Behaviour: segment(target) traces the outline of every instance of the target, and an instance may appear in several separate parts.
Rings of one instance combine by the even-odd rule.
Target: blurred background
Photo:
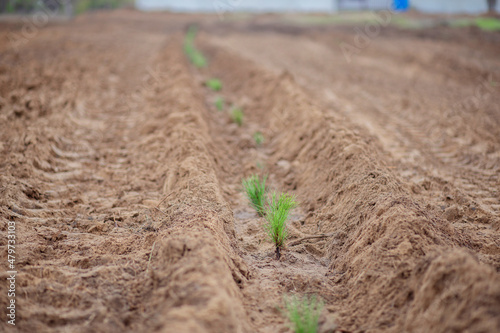
[[[135,0],[0,0],[0,13],[5,14],[28,14],[42,10],[48,10],[64,15],[76,15],[95,10],[109,9],[113,9],[127,7],[131,8],[135,6]]]
[[[391,1],[383,0],[243,0],[115,0],[0,0],[0,14],[28,14],[40,10],[47,9],[62,15],[76,15],[86,12],[105,9],[128,8],[134,8],[145,11],[164,10],[184,12],[226,12],[230,11],[239,12],[304,12],[333,13],[341,11],[372,10],[392,8],[402,11],[413,10],[429,13],[444,14],[467,14],[498,13],[500,9],[500,2],[496,0],[398,0]]]

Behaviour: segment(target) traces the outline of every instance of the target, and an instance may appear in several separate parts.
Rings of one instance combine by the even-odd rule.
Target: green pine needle
[[[290,214],[291,210],[297,206],[297,204],[294,196],[284,193],[278,194],[273,192],[267,202],[267,206],[265,210],[265,217],[267,222],[264,226],[267,233],[272,242],[276,244],[278,259],[279,257],[279,249],[284,246],[284,244],[288,236],[287,221]]]
[[[215,78],[208,79],[205,83],[206,86],[213,91],[220,91],[222,88],[222,83],[219,79]]]
[[[256,210],[259,215],[264,216],[264,208],[266,193],[266,182],[267,176],[264,176],[262,181],[258,175],[252,175],[242,181],[242,185],[246,195],[249,200],[252,207]]]
[[[207,60],[200,51],[198,51],[194,45],[194,41],[196,37],[197,32],[197,28],[195,26],[191,26],[188,31],[185,37],[184,44],[184,51],[187,56],[193,65],[198,68],[202,68],[207,66]]]
[[[216,108],[217,108],[218,111],[223,111],[224,107],[224,98],[219,96],[220,97],[217,97],[214,103]]]
[[[241,127],[243,123],[243,120],[244,116],[243,111],[239,108],[233,108],[231,112],[231,118],[237,125]]]
[[[259,132],[255,132],[253,138],[254,136],[254,139],[257,145],[261,145],[264,141],[264,137],[262,133],[258,131]]]
[[[295,295],[289,297],[285,297],[285,305],[290,322],[295,333],[318,333],[318,324],[320,315],[325,304],[315,296],[299,298]]]

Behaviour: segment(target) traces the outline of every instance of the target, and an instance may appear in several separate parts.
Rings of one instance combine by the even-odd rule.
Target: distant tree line
[[[32,12],[35,8],[37,4],[37,0],[0,0],[0,8],[1,12],[16,13],[27,13]]]
[[[92,10],[103,9],[111,9],[134,4],[134,0],[0,0],[0,13],[17,13],[24,14],[33,12],[42,7],[49,9],[52,11],[58,10],[62,12],[66,7],[70,7],[72,11],[74,10],[77,14]]]
[[[488,11],[490,12],[494,12],[496,10],[497,0],[487,0],[488,7]]]

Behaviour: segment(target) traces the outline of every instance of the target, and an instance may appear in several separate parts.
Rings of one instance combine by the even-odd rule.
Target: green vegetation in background
[[[206,86],[213,91],[220,91],[222,88],[222,83],[219,79],[215,78],[214,78],[207,80],[205,83]]]
[[[10,1],[6,4],[5,11],[5,12],[11,14],[11,13],[15,13],[15,8],[13,4],[14,3]]]
[[[245,194],[251,205],[261,217],[264,215],[264,208],[266,196],[266,182],[267,176],[264,176],[262,181],[258,175],[252,175],[242,181],[242,186],[244,190]]]
[[[452,27],[457,27],[455,28],[462,27],[466,27],[470,26],[474,24],[473,19],[453,19],[449,21],[448,20],[448,25]]]
[[[216,108],[217,108],[218,111],[223,111],[225,102],[224,101],[223,97],[219,96],[218,96],[215,101],[214,103]]]
[[[4,4],[4,8],[0,3],[0,12],[26,14],[48,9],[53,13],[62,12],[65,5],[65,1],[58,1],[54,0],[50,1],[32,0],[9,0]],[[114,9],[129,6],[133,6],[135,1],[133,0],[74,0],[72,2],[75,15],[76,14],[80,14],[88,11],[106,9]]]
[[[464,27],[475,26],[479,28],[484,31],[500,31],[500,20],[495,18],[487,17],[479,17],[477,18],[453,19],[448,22],[449,26],[454,27]]]
[[[254,136],[254,139],[257,145],[261,145],[264,141],[264,137],[262,133],[258,131],[259,132],[255,132],[253,138]]]
[[[5,3],[2,4],[2,9],[1,7],[2,12],[9,13],[18,13],[25,14],[34,12],[38,9],[43,8],[44,5],[37,0],[10,0]]]
[[[475,24],[481,29],[487,31],[499,31],[500,29],[500,20],[495,18],[487,17],[480,17],[475,20]]]
[[[429,19],[425,18],[421,19],[410,18],[403,15],[394,16],[391,20],[390,24],[399,28],[406,29],[418,29],[429,28],[442,24],[434,19]]]
[[[319,319],[320,315],[325,304],[314,296],[300,298],[294,295],[295,296],[285,297],[284,301],[288,317],[292,325],[291,326],[295,333],[318,333]]]
[[[77,0],[75,3],[75,14],[82,14],[82,13],[94,10],[111,9],[115,9],[127,6],[131,6],[134,4],[134,0]]]
[[[345,12],[347,13],[328,15],[294,15],[284,16],[283,20],[304,25],[350,25],[357,26],[370,23],[377,24],[381,24],[376,16],[376,12]],[[443,24],[443,19],[439,18],[425,17],[419,18],[408,16],[404,14],[396,14],[391,16],[390,21],[390,25],[405,29],[419,29],[437,27]],[[476,26],[485,31],[500,31],[500,20],[492,17],[478,17],[476,18],[453,18],[444,21],[448,25],[454,27],[459,27]]]
[[[270,197],[267,202],[267,206],[265,209],[265,218],[267,222],[264,227],[271,241],[275,244],[276,250],[276,256],[279,261],[281,255],[280,252],[283,247],[288,236],[288,232],[287,221],[290,214],[291,210],[297,206],[297,204],[294,196],[284,193],[278,194],[275,192],[270,195]]]
[[[206,59],[201,52],[196,49],[194,45],[194,41],[196,37],[197,32],[197,28],[195,26],[191,26],[188,30],[185,38],[184,45],[184,51],[188,58],[195,67],[200,68],[206,67],[207,63]]]
[[[360,12],[348,12],[340,14],[326,15],[298,15],[284,18],[288,21],[304,25],[344,25],[361,26],[367,24],[372,24],[383,27],[380,22],[381,18],[377,16],[376,12],[368,11],[364,11]],[[405,15],[398,14],[390,17],[390,21],[389,24],[406,29],[417,29],[436,25],[435,21],[427,19],[416,19],[405,16]]]
[[[241,127],[243,123],[243,120],[244,116],[243,111],[239,108],[233,108],[231,112],[231,118],[237,125]]]

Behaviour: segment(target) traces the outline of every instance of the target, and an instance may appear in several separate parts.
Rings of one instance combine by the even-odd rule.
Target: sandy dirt
[[[352,26],[307,26],[267,15],[242,19],[119,11],[80,16],[72,22],[50,23],[15,50],[9,42],[10,32],[22,32],[23,24],[0,23],[0,234],[1,259],[0,308],[7,307],[7,222],[16,221],[17,316],[15,328],[7,324],[3,314],[0,331],[39,332],[292,332],[281,310],[284,294],[319,295],[326,303],[320,319],[320,332],[500,332],[500,34],[471,28],[385,29],[347,62],[338,44],[352,43],[357,34]],[[268,174],[270,188],[295,194],[300,203],[291,216],[289,241],[279,261],[258,217],[241,194],[241,179],[254,173]],[[195,43],[209,60],[209,67],[197,70],[187,61],[182,48],[186,28],[196,22],[201,29]],[[229,105],[242,106],[246,118],[240,128],[229,117]],[[204,87],[205,79],[218,76],[224,85],[218,94]],[[218,112],[213,103],[218,96],[224,96],[226,109]],[[255,131],[263,132],[266,142],[257,146],[253,139]]]

